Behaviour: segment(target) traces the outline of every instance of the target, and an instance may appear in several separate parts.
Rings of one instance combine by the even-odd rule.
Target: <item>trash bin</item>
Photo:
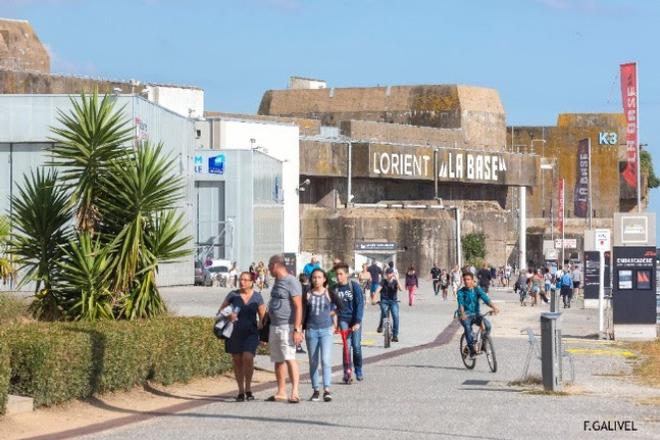
[[[561,387],[561,333],[558,324],[558,320],[561,314],[552,312],[546,312],[541,314],[541,356],[542,368],[543,386],[546,391],[559,391]]]

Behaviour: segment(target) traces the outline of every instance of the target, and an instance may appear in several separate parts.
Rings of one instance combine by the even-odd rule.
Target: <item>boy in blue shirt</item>
[[[459,319],[463,327],[471,357],[473,359],[476,353],[474,347],[474,337],[472,331],[472,325],[484,325],[485,329],[485,335],[489,335],[491,328],[490,322],[486,319],[481,317],[480,312],[480,299],[487,305],[497,314],[499,310],[492,302],[486,293],[479,287],[475,285],[474,275],[470,272],[464,272],[463,277],[464,286],[457,293]]]

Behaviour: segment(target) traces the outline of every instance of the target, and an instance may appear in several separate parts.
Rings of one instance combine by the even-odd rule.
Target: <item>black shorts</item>
[[[576,289],[578,289],[580,286],[580,282],[578,281],[574,281],[573,283],[573,287]]]

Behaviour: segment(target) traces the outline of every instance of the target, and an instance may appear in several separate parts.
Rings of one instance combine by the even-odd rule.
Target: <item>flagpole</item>
[[[640,117],[640,86],[639,88],[640,83],[638,73],[638,64],[639,63],[635,62],[636,93],[637,95],[636,104],[637,102],[636,121],[636,141],[637,159],[636,163],[637,187],[637,202],[638,212],[641,212],[641,167],[640,144],[639,140],[640,120],[639,115]]]

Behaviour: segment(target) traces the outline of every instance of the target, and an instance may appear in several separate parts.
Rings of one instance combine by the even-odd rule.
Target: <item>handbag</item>
[[[262,342],[266,342],[266,344],[269,340],[269,334],[270,320],[269,315],[267,312],[262,323],[262,327],[259,330],[259,340]]]
[[[225,340],[227,339],[225,335],[223,333],[225,327],[226,321],[227,320],[223,317],[218,317],[215,321],[213,327],[213,332],[216,337],[221,340]]]

